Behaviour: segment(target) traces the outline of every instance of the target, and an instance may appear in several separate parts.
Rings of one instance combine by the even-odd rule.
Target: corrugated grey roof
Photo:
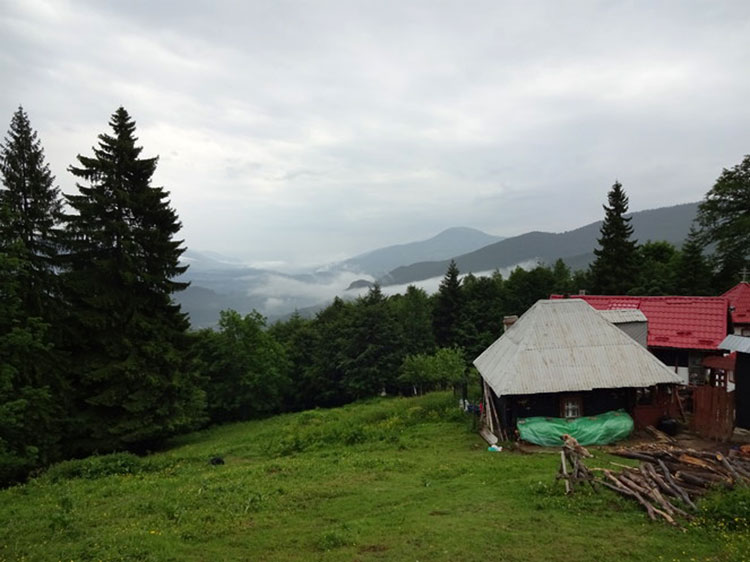
[[[540,300],[525,313],[507,332],[484,351],[473,363],[498,396],[590,390],[596,388],[645,387],[661,383],[680,383],[681,379],[634,340],[605,319],[582,299]]]
[[[720,343],[719,348],[731,351],[738,351],[744,353],[750,353],[750,337],[745,337],[737,335],[729,335]]]
[[[598,310],[597,312],[608,321],[614,324],[638,322],[647,322],[647,318],[640,309],[612,309],[610,310]]]

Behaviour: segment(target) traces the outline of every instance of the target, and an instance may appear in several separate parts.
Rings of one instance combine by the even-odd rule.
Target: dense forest
[[[45,160],[42,145],[22,107],[14,115],[0,151],[0,457],[0,484],[16,482],[57,460],[119,450],[145,452],[160,447],[168,437],[209,424],[260,417],[286,411],[333,406],[380,394],[414,394],[461,384],[472,376],[471,360],[501,334],[503,315],[521,314],[537,300],[559,292],[718,295],[738,280],[738,272],[748,264],[750,239],[750,156],[721,174],[702,202],[694,230],[680,249],[665,242],[632,240],[627,197],[619,182],[610,189],[595,261],[589,270],[572,272],[562,261],[487,277],[463,276],[452,263],[434,296],[412,286],[403,295],[385,296],[377,285],[355,301],[336,300],[310,320],[297,315],[268,327],[262,315],[223,311],[217,329],[195,331],[172,297],[186,286],[174,280],[183,270],[179,219],[165,189],[151,185],[158,158],[142,158],[132,117],[121,107],[111,116],[108,132],[101,134],[91,156],[80,155],[67,171],[77,177],[78,194],[62,195]]]

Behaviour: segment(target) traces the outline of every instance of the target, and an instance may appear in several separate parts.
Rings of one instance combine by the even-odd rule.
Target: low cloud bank
[[[322,277],[316,277],[314,281],[292,278],[270,274],[265,276],[260,282],[256,282],[247,292],[248,296],[258,299],[264,299],[261,313],[269,317],[280,317],[301,309],[318,306],[324,306],[338,296],[345,299],[352,299],[366,295],[369,289],[365,287],[350,290],[346,289],[355,281],[363,279],[372,282],[376,281],[370,276],[347,271],[342,271]],[[438,291],[444,276],[441,276],[406,284],[386,286],[381,289],[387,295],[404,294],[409,286],[414,286],[432,294]],[[473,273],[476,277],[490,276],[497,271],[506,278],[517,266],[527,270],[537,267],[537,260],[527,260],[509,267]]]

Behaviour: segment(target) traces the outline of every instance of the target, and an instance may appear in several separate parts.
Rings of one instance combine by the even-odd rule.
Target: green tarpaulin
[[[562,434],[568,434],[576,438],[581,445],[605,445],[626,438],[631,434],[634,426],[632,418],[623,410],[605,412],[599,415],[568,420],[560,418],[542,417],[519,418],[517,426],[522,440],[542,446],[562,446]]]

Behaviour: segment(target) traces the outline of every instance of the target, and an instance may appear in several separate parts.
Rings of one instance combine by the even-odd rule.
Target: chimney
[[[581,289],[578,291],[578,295],[581,296],[583,296],[587,294],[586,291],[586,289]]]
[[[505,316],[503,317],[503,321],[504,333],[507,332],[510,327],[518,320],[518,316],[517,315],[514,315],[510,316]]]

